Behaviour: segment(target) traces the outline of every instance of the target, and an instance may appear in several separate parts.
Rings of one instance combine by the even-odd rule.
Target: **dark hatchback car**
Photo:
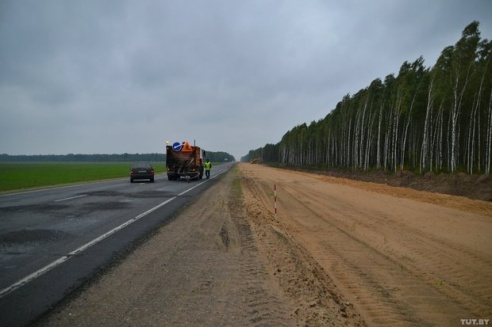
[[[136,180],[148,179],[150,182],[154,182],[154,169],[151,163],[147,162],[138,162],[133,164],[130,170],[130,182],[133,183],[135,179]]]

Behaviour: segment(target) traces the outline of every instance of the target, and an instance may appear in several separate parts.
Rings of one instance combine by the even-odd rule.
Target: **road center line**
[[[88,196],[85,194],[81,194],[83,195],[79,195],[66,198],[60,199],[55,200],[55,202],[60,202],[73,199]]]

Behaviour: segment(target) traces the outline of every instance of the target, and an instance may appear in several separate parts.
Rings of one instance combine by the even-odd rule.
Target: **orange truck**
[[[167,175],[169,180],[178,180],[182,178],[186,179],[188,181],[196,179],[202,179],[204,170],[202,154],[202,150],[197,146],[191,145],[187,142],[175,142],[171,145],[166,145],[166,159]]]

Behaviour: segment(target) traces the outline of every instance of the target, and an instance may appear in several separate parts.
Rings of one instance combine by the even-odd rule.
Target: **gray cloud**
[[[483,38],[492,38],[492,2],[485,0],[461,1],[457,0],[349,1],[158,1],[25,1],[5,0],[0,5],[0,153],[31,154],[163,152],[166,140],[194,140],[208,150],[229,152],[237,158],[267,143],[276,143],[286,131],[298,124],[323,118],[345,94],[357,92],[375,79],[397,72],[404,60],[413,61],[422,55],[428,66],[433,65],[442,49],[458,40],[464,27],[474,20],[479,20]]]

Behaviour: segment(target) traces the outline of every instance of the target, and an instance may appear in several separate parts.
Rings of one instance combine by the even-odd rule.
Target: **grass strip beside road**
[[[64,163],[41,162],[37,163],[0,163],[0,192],[5,192],[17,190],[46,187],[48,186],[68,184],[108,179],[128,177],[131,163],[127,162],[82,163],[76,163],[68,162]],[[165,162],[160,163],[153,163],[156,175],[165,171]]]

